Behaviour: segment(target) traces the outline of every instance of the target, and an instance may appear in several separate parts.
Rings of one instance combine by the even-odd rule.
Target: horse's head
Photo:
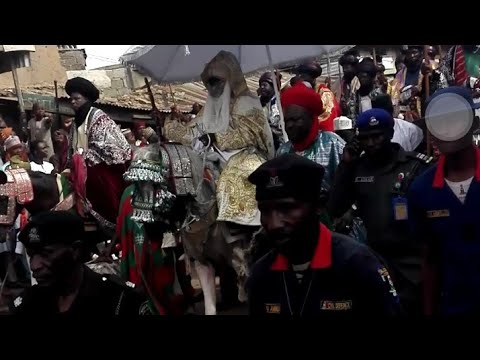
[[[147,228],[155,228],[155,232],[171,232],[181,228],[186,221],[188,222],[190,217],[197,218],[206,213],[215,199],[215,191],[211,189],[214,179],[204,180],[204,172],[205,164],[200,156],[184,145],[173,143],[164,143],[162,144],[152,144],[137,151],[130,167],[125,176],[126,180],[135,184],[135,189],[132,204],[134,211],[133,218],[137,221],[145,223]]]

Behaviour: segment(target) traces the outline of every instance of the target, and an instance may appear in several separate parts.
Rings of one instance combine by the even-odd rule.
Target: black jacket
[[[401,309],[398,297],[387,270],[381,262],[367,246],[358,243],[348,237],[331,232],[322,224],[319,241],[308,270],[306,272],[300,285],[295,273],[284,256],[272,251],[259,260],[253,267],[247,283],[249,302],[250,315],[286,315],[305,316],[318,315],[335,316],[348,314],[363,315],[393,315],[400,314]]]
[[[117,277],[106,275],[104,276],[94,272],[85,266],[84,269],[84,276],[81,287],[71,307],[65,314],[79,316],[110,316],[114,315],[127,316],[134,316],[146,314],[151,314],[146,298],[131,287],[126,283]],[[59,313],[56,299],[49,288],[36,285],[29,288],[20,296],[16,298],[10,306],[11,313],[21,315],[51,315]]]

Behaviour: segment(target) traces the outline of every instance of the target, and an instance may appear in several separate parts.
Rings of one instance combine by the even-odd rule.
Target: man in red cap
[[[320,130],[334,131],[334,119],[341,115],[340,107],[334,93],[329,88],[326,84],[317,83],[316,79],[322,75],[322,68],[316,61],[311,61],[300,65],[295,70],[297,76],[304,81],[307,87],[311,86],[320,96],[323,104],[323,109],[321,113],[318,117],[318,121],[320,125]]]
[[[136,147],[140,147],[147,146],[148,144],[147,140],[145,138],[144,132],[146,128],[145,122],[143,121],[136,121],[134,125],[134,135],[136,140],[135,145]]]
[[[302,82],[297,84],[292,87],[285,90],[281,96],[281,100],[284,113],[285,129],[288,135],[290,141],[280,147],[278,151],[277,155],[288,153],[296,153],[309,159],[321,165],[325,168],[325,176],[322,185],[324,189],[329,190],[333,182],[333,178],[336,168],[339,163],[346,142],[339,136],[333,132],[320,130],[320,124],[317,120],[319,115],[323,113],[323,104],[319,94],[312,89],[308,87]]]

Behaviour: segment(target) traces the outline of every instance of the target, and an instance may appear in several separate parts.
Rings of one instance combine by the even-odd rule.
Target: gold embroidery
[[[216,144],[221,151],[229,151],[236,150],[248,147],[254,147],[265,153],[268,151],[267,138],[265,131],[266,118],[261,107],[249,109],[246,113],[241,114],[236,111],[236,107],[235,105],[231,116],[231,120],[229,128],[225,134],[215,133],[216,140]]]
[[[164,130],[164,136],[170,141],[177,142],[186,145],[190,145],[194,137],[192,127],[183,124],[175,119],[171,119],[171,116],[169,116],[165,119]]]
[[[442,210],[437,210],[427,211],[427,218],[432,218],[449,217],[450,215],[449,211],[448,209],[444,209]]]
[[[333,94],[330,90],[326,89],[320,89],[319,94],[320,94],[323,105],[324,111],[318,118],[319,122],[325,121],[327,119],[331,116],[332,111],[334,107],[334,101]]]
[[[321,301],[321,310],[342,311],[350,310],[352,307],[352,302],[351,300],[339,301],[333,301],[323,300],[325,301]]]
[[[267,315],[268,314],[280,314],[281,312],[281,304],[277,304],[267,303],[265,305]]]
[[[260,166],[264,160],[258,155],[245,150],[231,157],[221,174],[218,181],[217,196],[218,210],[219,212],[217,221],[228,221],[245,225],[260,225],[260,215],[255,198],[255,186],[248,181],[248,176]]]

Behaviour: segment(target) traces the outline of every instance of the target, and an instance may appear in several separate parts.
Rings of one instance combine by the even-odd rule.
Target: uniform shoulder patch
[[[24,299],[20,296],[16,298],[15,299],[13,303],[16,308],[20,306],[22,304],[23,300]]]
[[[389,287],[389,292],[395,297],[397,297],[397,292],[395,288],[392,280],[387,269],[384,267],[381,268],[377,270],[379,275],[384,283],[387,283]]]
[[[421,153],[415,152],[408,152],[407,155],[410,158],[416,159],[422,163],[427,164],[431,163],[433,161],[433,157]]]
[[[139,315],[153,315],[153,314],[149,305],[148,299],[140,305],[139,310]]]

